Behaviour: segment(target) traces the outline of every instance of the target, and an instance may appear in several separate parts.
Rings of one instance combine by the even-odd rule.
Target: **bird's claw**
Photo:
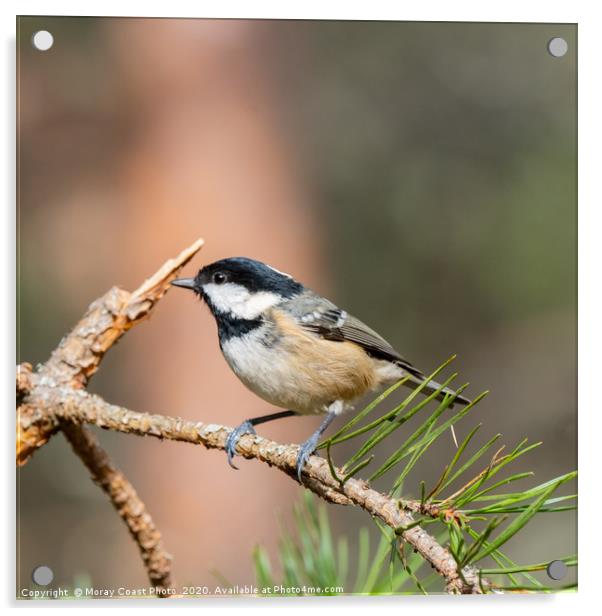
[[[257,434],[251,422],[247,420],[231,431],[226,441],[225,448],[229,465],[234,469],[238,470],[238,467],[235,466],[232,461],[236,453],[236,447],[240,438],[246,434]]]
[[[301,477],[303,469],[309,458],[315,451],[317,446],[317,439],[314,435],[311,437],[301,445],[297,456],[296,467],[296,471],[297,477],[300,483],[302,483]]]

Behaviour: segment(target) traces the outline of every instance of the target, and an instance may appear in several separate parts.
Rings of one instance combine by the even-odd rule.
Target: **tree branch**
[[[40,387],[28,400],[34,408],[29,418],[34,424],[39,420],[46,421],[51,416],[55,422],[85,423],[120,432],[203,445],[207,448],[224,450],[227,437],[231,429],[222,425],[188,421],[175,417],[137,412],[108,403],[98,396],[68,388],[50,388]],[[408,527],[414,520],[412,514],[400,506],[400,502],[373,490],[364,480],[350,479],[342,486],[333,478],[326,460],[312,455],[303,471],[305,487],[332,503],[358,506],[393,529]],[[400,533],[400,538],[409,544],[426,559],[445,580],[449,591],[459,593],[481,593],[477,572],[471,568],[465,568],[460,577],[454,557],[429,534],[417,525]],[[298,445],[285,445],[254,435],[243,435],[236,448],[244,458],[253,458],[277,468],[291,477],[297,477],[295,472]],[[489,582],[481,580],[481,584],[486,588]]]
[[[112,288],[103,296],[92,303],[84,316],[68,335],[64,337],[47,362],[41,366],[37,373],[30,376],[31,384],[67,384],[76,388],[85,387],[89,379],[98,369],[104,355],[130,328],[150,316],[151,311],[167,290],[171,281],[176,278],[182,267],[188,263],[204,244],[204,240],[200,239],[180,253],[177,257],[166,262],[157,272],[132,293],[116,287]],[[17,458],[19,464],[24,464],[39,446],[43,445],[53,435],[48,426],[41,425],[32,433],[22,431],[17,433]]]
[[[132,485],[113,464],[92,433],[84,427],[73,424],[63,423],[61,428],[74,451],[78,455],[90,472],[92,479],[106,492],[115,508],[127,526],[138,547],[152,585],[158,589],[174,589],[171,573],[172,556],[165,551],[160,533]]]
[[[105,490],[137,543],[152,583],[165,588],[173,584],[170,573],[171,556],[164,551],[160,534],[135,491],[124,476],[113,465],[94,437],[83,425],[89,424],[121,432],[204,445],[208,449],[223,449],[231,429],[222,425],[188,421],[178,418],[140,413],[110,404],[84,390],[90,377],[97,371],[104,355],[130,328],[148,317],[180,270],[204,244],[200,239],[166,264],[132,293],[115,287],[93,303],[75,328],[64,338],[46,363],[33,373],[29,364],[19,365],[17,377],[17,465],[23,465],[58,429],[62,429],[74,450],[90,471],[94,480]],[[351,478],[341,486],[332,476],[327,461],[313,455],[303,470],[304,486],[331,503],[358,506],[399,533],[400,540],[408,543],[445,579],[448,592],[477,594],[491,586],[486,580],[479,580],[475,570],[468,567],[459,572],[452,554],[419,526],[412,526],[415,503],[392,499],[370,488],[366,481]],[[278,444],[255,435],[245,435],[238,442],[238,451],[246,458],[254,458],[277,468],[296,480],[295,468],[298,446]]]
[[[132,293],[115,287],[91,305],[85,315],[70,333],[64,337],[47,362],[34,373],[29,363],[17,367],[17,465],[25,464],[36,450],[45,444],[58,429],[62,429],[73,449],[91,473],[93,480],[101,486],[126,524],[139,549],[151,583],[158,589],[168,590],[173,587],[171,572],[171,555],[164,550],[161,536],[145,506],[124,474],[115,467],[94,436],[84,427],[75,423],[62,423],[55,421],[50,413],[39,421],[31,421],[35,412],[31,402],[47,387],[65,388],[72,392],[83,389],[91,377],[98,369],[104,355],[126,331],[149,316],[153,308],[169,288],[169,284],[178,274],[181,269],[200,249],[204,242],[199,239],[175,258],[167,261],[159,270]],[[158,592],[159,596],[170,596],[165,593]]]

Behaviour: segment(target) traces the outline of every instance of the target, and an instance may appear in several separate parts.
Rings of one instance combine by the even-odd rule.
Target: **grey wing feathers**
[[[346,315],[346,317],[339,329],[344,339],[357,343],[368,351],[378,355],[382,354],[384,359],[399,360],[403,360],[400,354],[380,335],[354,316],[350,315]]]
[[[303,327],[329,340],[348,341],[358,344],[374,357],[394,362],[411,374],[422,380],[427,377],[404,358],[380,335],[360,320],[323,298],[308,293],[295,300],[295,317]]]
[[[426,380],[427,376],[415,367],[398,353],[385,339],[360,320],[341,309],[331,302],[307,290],[302,296],[298,297],[288,303],[287,307],[290,312],[303,327],[326,339],[338,341],[350,341],[359,345],[375,358],[387,360],[397,364],[410,375],[415,383],[419,384]],[[432,380],[425,386],[425,393],[431,393],[439,389],[442,385]],[[456,401],[462,404],[469,404],[470,400],[458,394]],[[448,388],[444,388],[441,397],[454,391]]]

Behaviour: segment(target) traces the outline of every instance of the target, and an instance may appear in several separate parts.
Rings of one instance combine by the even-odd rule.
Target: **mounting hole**
[[[49,50],[52,46],[54,41],[53,37],[51,33],[45,30],[41,30],[34,33],[32,37],[32,43],[33,47],[39,51],[45,51]]]
[[[567,54],[568,48],[568,44],[566,40],[560,37],[553,37],[548,43],[548,50],[551,55],[558,58],[563,56]]]
[[[568,567],[563,561],[555,560],[550,562],[547,568],[547,573],[550,578],[554,580],[561,580],[566,576],[568,572]]]
[[[49,585],[52,581],[54,577],[54,572],[47,566],[43,565],[35,568],[32,573],[32,580],[37,584],[41,586],[45,586]]]

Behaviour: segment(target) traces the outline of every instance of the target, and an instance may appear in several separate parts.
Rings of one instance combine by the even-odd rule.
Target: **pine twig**
[[[35,413],[29,417],[35,422],[39,419],[47,421],[50,416],[57,423],[91,424],[114,431],[202,445],[209,449],[225,450],[225,444],[231,428],[218,424],[188,421],[180,418],[162,415],[142,413],[107,403],[101,397],[69,388],[40,387],[37,392],[32,392],[28,400],[35,408]],[[303,474],[306,487],[326,500],[338,504],[355,505],[380,520],[393,529],[408,527],[400,535],[401,539],[411,545],[443,577],[450,592],[481,594],[477,571],[469,567],[460,574],[457,565],[450,552],[419,526],[415,525],[412,514],[399,505],[399,501],[374,490],[363,480],[351,478],[342,485],[333,478],[327,460],[312,455],[305,467]],[[237,447],[239,454],[248,459],[256,459],[295,478],[298,445],[285,445],[254,435],[247,434],[240,438]],[[484,579],[483,584],[486,588],[488,583]],[[343,472],[337,468],[337,475]]]

